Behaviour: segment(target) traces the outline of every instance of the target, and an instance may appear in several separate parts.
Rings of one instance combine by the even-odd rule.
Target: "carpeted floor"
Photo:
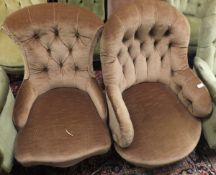
[[[106,154],[102,156],[93,157],[78,164],[72,167],[68,168],[55,168],[43,166],[37,167],[25,168],[20,165],[16,162],[14,163],[14,167],[10,175],[190,175],[188,174],[197,175],[216,175],[216,151],[209,149],[205,141],[202,137],[196,149],[186,158],[179,162],[172,165],[166,166],[161,168],[151,169],[147,169],[136,167],[125,161],[119,156],[117,154],[113,148]],[[10,76],[11,85],[12,89],[15,96],[16,96],[17,92],[22,81],[22,76]],[[104,86],[102,81],[100,72],[97,72],[97,78],[101,86]]]

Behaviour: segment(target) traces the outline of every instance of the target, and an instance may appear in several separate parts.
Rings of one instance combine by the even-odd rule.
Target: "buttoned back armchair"
[[[101,50],[102,72],[106,89],[109,112],[109,123],[117,152],[125,159],[130,162],[139,166],[150,167],[160,166],[180,160],[189,154],[196,146],[200,137],[201,129],[201,122],[199,119],[208,115],[212,111],[211,99],[206,87],[188,66],[187,57],[190,30],[189,25],[185,17],[178,11],[167,3],[162,1],[152,0],[138,0],[121,8],[111,15],[104,28],[101,41]]]

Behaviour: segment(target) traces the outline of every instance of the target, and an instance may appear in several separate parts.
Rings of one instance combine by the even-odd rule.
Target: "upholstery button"
[[[79,70],[79,67],[76,65],[75,64],[74,70],[77,71]]]
[[[43,67],[43,72],[48,72],[48,67],[46,66]]]
[[[69,46],[68,48],[69,54],[71,54],[73,49],[71,49],[73,48]]]
[[[155,40],[154,43],[154,47],[156,47],[158,45],[159,41],[157,40]]]
[[[169,43],[168,48],[171,48],[172,47],[172,43]]]
[[[201,5],[201,3],[198,3],[197,6],[200,7]]]
[[[133,59],[133,64],[137,63],[136,62],[136,59]]]
[[[50,55],[51,53],[51,48],[49,47],[47,47],[47,51]]]
[[[150,61],[149,60],[149,57],[146,57],[146,62]]]
[[[52,32],[54,33],[55,37],[58,37],[59,35],[59,29],[57,25],[51,28],[53,29]]]
[[[145,43],[143,42],[140,43],[140,48],[142,49],[143,48]]]
[[[63,62],[60,62],[59,65],[61,69],[63,66]]]
[[[121,50],[120,50],[117,55],[117,57],[120,57],[121,55]]]
[[[171,69],[171,76],[174,76],[174,70]]]
[[[152,37],[156,35],[155,28],[153,26],[149,32],[149,35]]]
[[[165,58],[164,54],[161,58],[161,61],[164,61],[164,56]]]
[[[39,32],[34,32],[33,37],[33,38],[37,40],[41,38],[40,37]]]
[[[171,29],[169,27],[164,34],[164,36],[169,36],[171,33]]]
[[[75,33],[75,37],[78,39],[80,36],[79,32],[77,30]]]
[[[132,46],[129,46],[128,49],[128,53],[131,54],[131,52]]]
[[[136,38],[134,39],[139,39],[139,32],[138,29],[135,33],[134,37]]]

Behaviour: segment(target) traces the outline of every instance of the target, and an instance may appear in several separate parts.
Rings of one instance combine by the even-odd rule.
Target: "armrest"
[[[6,74],[2,68],[0,66],[0,114],[1,112],[4,107],[8,93],[9,89],[9,80]]]
[[[13,118],[14,124],[17,128],[18,129],[22,129],[25,125],[27,121],[31,108],[37,96],[33,88],[32,87],[31,82],[28,80],[24,80],[19,90],[15,103],[13,114]]]
[[[92,78],[89,83],[87,89],[87,91],[93,102],[100,116],[104,122],[106,121],[107,117],[107,107],[104,96],[101,89],[100,88],[97,83],[95,79]]]
[[[216,101],[216,79],[213,73],[207,63],[199,57],[196,56],[194,61],[195,67],[195,68],[197,72],[205,83],[208,88],[209,92],[211,95],[211,96],[215,103]]]
[[[176,83],[180,90],[178,93],[178,97],[187,108],[190,112],[193,115],[197,117],[202,117],[206,116],[211,113],[212,109],[212,103],[211,98],[206,87],[205,86],[192,71],[192,70],[188,68],[186,69],[181,71],[177,71],[174,76],[173,79],[175,83]]]
[[[127,147],[132,143],[134,136],[134,130],[132,122],[130,118],[130,116],[126,106],[123,100],[121,90],[120,92],[120,88],[114,85],[112,86],[108,86],[106,90],[107,90],[107,98],[109,110],[109,122],[112,133],[113,138],[117,144],[121,147]]]

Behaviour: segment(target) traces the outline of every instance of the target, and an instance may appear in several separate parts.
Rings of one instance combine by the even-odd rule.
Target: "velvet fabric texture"
[[[193,117],[191,115],[185,108],[183,104],[179,102],[178,98],[169,87],[161,83],[141,83],[124,91],[122,95],[130,115],[130,117],[134,127],[134,138],[132,144],[126,149],[122,149],[116,145],[116,148],[122,157],[129,161],[138,165],[148,164],[157,166],[165,164],[168,162],[174,162],[184,157],[190,153],[197,144],[200,137],[201,129],[201,125],[200,121]]]
[[[142,127],[134,129],[134,124],[131,120],[131,115],[135,115],[128,107],[125,100],[122,97],[122,93],[127,89],[135,86],[140,83],[157,82],[164,84],[168,87],[178,96],[178,100],[186,107],[180,110],[189,110],[190,116],[203,117],[208,115],[212,111],[211,99],[207,89],[197,77],[189,68],[187,61],[187,55],[189,40],[189,25],[184,16],[173,7],[162,1],[158,1],[138,0],[120,9],[110,17],[105,25],[101,41],[101,51],[102,69],[104,81],[106,87],[110,116],[110,125],[113,137],[117,145],[128,154],[127,157],[131,157],[133,153],[127,152],[133,142],[135,131],[144,129]],[[183,150],[179,150],[174,154],[179,155],[171,160],[167,157],[163,157],[159,162],[155,163],[151,161],[139,162],[139,165],[146,166],[156,166],[162,164],[166,164],[180,159],[192,151],[197,142],[197,135],[199,135],[201,128],[197,128],[196,132],[190,131],[195,139],[187,144],[187,151]],[[169,151],[168,147],[164,146],[158,151],[165,152]],[[190,119],[192,125],[198,121]],[[148,143],[140,148],[144,150]],[[136,163],[134,159],[126,160]],[[138,161],[141,155],[136,155]],[[157,140],[156,144],[161,142],[161,140]],[[184,127],[180,125],[178,127],[183,129]],[[178,118],[174,115],[169,117]],[[160,123],[154,124],[159,127]],[[151,120],[146,118],[145,122]],[[161,117],[158,111],[158,117]],[[154,96],[157,100],[157,95]],[[158,154],[158,161],[160,158]],[[167,111],[169,114],[171,111]]]
[[[106,104],[102,92],[95,79],[93,70],[92,61],[93,51],[97,40],[103,26],[103,24],[99,17],[89,11],[76,6],[53,3],[49,4],[44,4],[27,7],[12,14],[4,21],[4,29],[10,36],[22,49],[25,56],[25,76],[17,97],[14,110],[14,123],[19,130],[16,146],[16,152],[15,157],[24,165],[46,164],[56,166],[69,166],[87,157],[107,151],[110,146],[110,142],[107,129],[105,123],[107,115],[106,108]],[[67,100],[61,99],[61,104],[65,107],[56,109],[57,114],[47,111],[43,111],[51,105],[55,107],[56,103],[51,104],[47,98],[49,97],[49,90],[57,88],[65,88],[65,87],[73,89],[76,88],[86,93],[85,98],[79,98],[90,102],[89,107],[85,102],[84,106],[96,109],[87,110],[82,113],[76,109],[72,110],[71,104],[64,104]],[[60,141],[56,143],[60,144],[54,146],[49,142],[64,136],[72,140],[67,143],[74,143],[68,147],[64,152],[70,154],[66,156],[60,156],[61,150],[66,146]],[[81,132],[79,128],[83,127],[81,140],[73,140],[74,136],[70,138],[65,130],[70,125],[74,131]],[[52,129],[46,131],[47,127],[43,121],[55,120],[58,118],[61,127],[58,127],[56,121],[50,122]],[[86,148],[86,142],[87,136],[92,138],[92,142],[98,143]],[[38,138],[40,143],[44,144],[36,151],[32,147]],[[77,152],[72,148],[75,143],[80,143],[80,150],[87,150]],[[43,129],[45,134],[34,132],[33,128],[38,128]],[[55,98],[51,95],[50,100],[61,98],[62,93],[57,93]],[[74,125],[69,121],[77,121],[79,117],[81,125]],[[94,139],[95,132],[100,133],[98,139]],[[82,105],[81,100],[77,100],[77,106]],[[41,95],[48,93],[48,97],[47,96],[39,98]],[[39,107],[44,113],[38,113]],[[66,91],[63,96],[66,99]],[[73,99],[73,93],[69,102]],[[83,122],[84,119],[93,121],[87,121]],[[46,138],[55,137],[50,140]],[[49,147],[42,147],[47,144]],[[92,126],[94,122],[98,124]],[[27,145],[22,146],[23,142]],[[67,95],[70,96],[70,90]],[[27,134],[28,131],[33,134]],[[89,130],[97,130],[90,132]],[[41,103],[47,106],[40,105]],[[70,115],[70,120],[67,119]],[[51,152],[47,151],[53,149]]]
[[[22,73],[24,68],[23,65],[23,60],[22,55],[16,44],[1,30],[0,33],[0,66],[4,68],[4,70],[5,70],[10,73]],[[44,3],[47,1],[45,0],[0,0],[0,26],[2,26],[4,19],[10,14],[15,11],[19,9],[33,4]]]

